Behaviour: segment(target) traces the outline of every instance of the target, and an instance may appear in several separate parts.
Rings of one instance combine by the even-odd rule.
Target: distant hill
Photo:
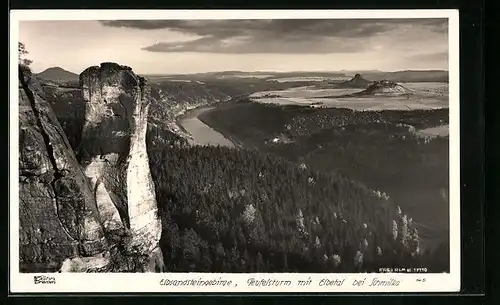
[[[394,82],[386,80],[376,81],[363,91],[354,93],[349,95],[353,97],[374,96],[399,96],[410,95],[414,93],[414,91]]]
[[[36,74],[36,76],[45,80],[56,81],[71,82],[78,81],[79,77],[79,75],[59,67],[53,67],[47,69],[40,73]]]

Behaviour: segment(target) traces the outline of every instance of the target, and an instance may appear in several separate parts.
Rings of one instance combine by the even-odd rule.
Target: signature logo
[[[56,282],[55,277],[47,276],[43,275],[33,276],[34,282],[34,284],[55,284]]]

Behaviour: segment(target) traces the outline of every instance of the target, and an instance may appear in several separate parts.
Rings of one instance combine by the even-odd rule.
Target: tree
[[[266,270],[265,269],[265,265],[263,257],[261,253],[259,252],[258,251],[257,255],[255,267],[257,272],[268,271]]]
[[[190,271],[195,269],[197,263],[199,263],[201,256],[199,245],[200,243],[199,238],[196,232],[191,228],[189,229],[184,229],[182,236],[182,240],[183,254],[182,252],[184,263],[185,263],[185,267],[189,268]]]
[[[21,42],[19,42],[18,45],[18,56],[19,64],[26,65],[24,66],[29,66],[33,61],[24,57],[29,53],[26,49],[25,44]]]

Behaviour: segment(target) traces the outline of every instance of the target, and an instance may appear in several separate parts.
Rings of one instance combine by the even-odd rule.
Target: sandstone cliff
[[[133,73],[130,68],[111,63],[104,63],[99,67],[90,67],[80,74],[81,91],[85,102],[84,109],[85,115],[78,152],[80,165],[67,138],[49,104],[44,98],[46,94],[28,69],[20,66],[19,73],[19,115],[20,249],[20,270],[26,272],[59,270],[63,272],[163,272],[163,256],[159,246],[161,226],[146,148],[147,119],[150,97],[150,89],[145,80]]]
[[[85,173],[88,178],[96,199],[98,209],[102,219],[104,231],[116,251],[110,254],[119,256],[119,262],[113,268],[117,271],[161,271],[163,263],[159,242],[162,227],[158,212],[155,191],[150,171],[146,145],[147,120],[150,101],[150,88],[145,79],[135,74],[130,68],[113,63],[104,63],[97,67],[91,67],[80,73],[80,82],[85,103],[85,121],[80,145],[79,156]]]
[[[66,257],[95,255],[108,247],[104,236],[95,200],[65,135],[50,106],[40,94],[39,85],[28,69],[20,66],[19,71],[19,172],[20,254],[20,270],[37,270],[38,266],[43,270],[57,267]]]

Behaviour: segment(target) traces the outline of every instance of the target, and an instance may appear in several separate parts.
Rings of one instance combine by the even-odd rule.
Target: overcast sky
[[[306,71],[379,70],[390,71],[412,69],[448,69],[448,32],[447,19],[374,19],[286,20],[275,19],[271,20],[164,20],[94,21],[20,21],[19,40],[24,42],[29,53],[28,58],[33,59],[32,68],[36,73],[50,67],[58,66],[78,74],[87,67],[107,61],[111,61],[132,67],[138,74],[192,73],[214,71]]]

